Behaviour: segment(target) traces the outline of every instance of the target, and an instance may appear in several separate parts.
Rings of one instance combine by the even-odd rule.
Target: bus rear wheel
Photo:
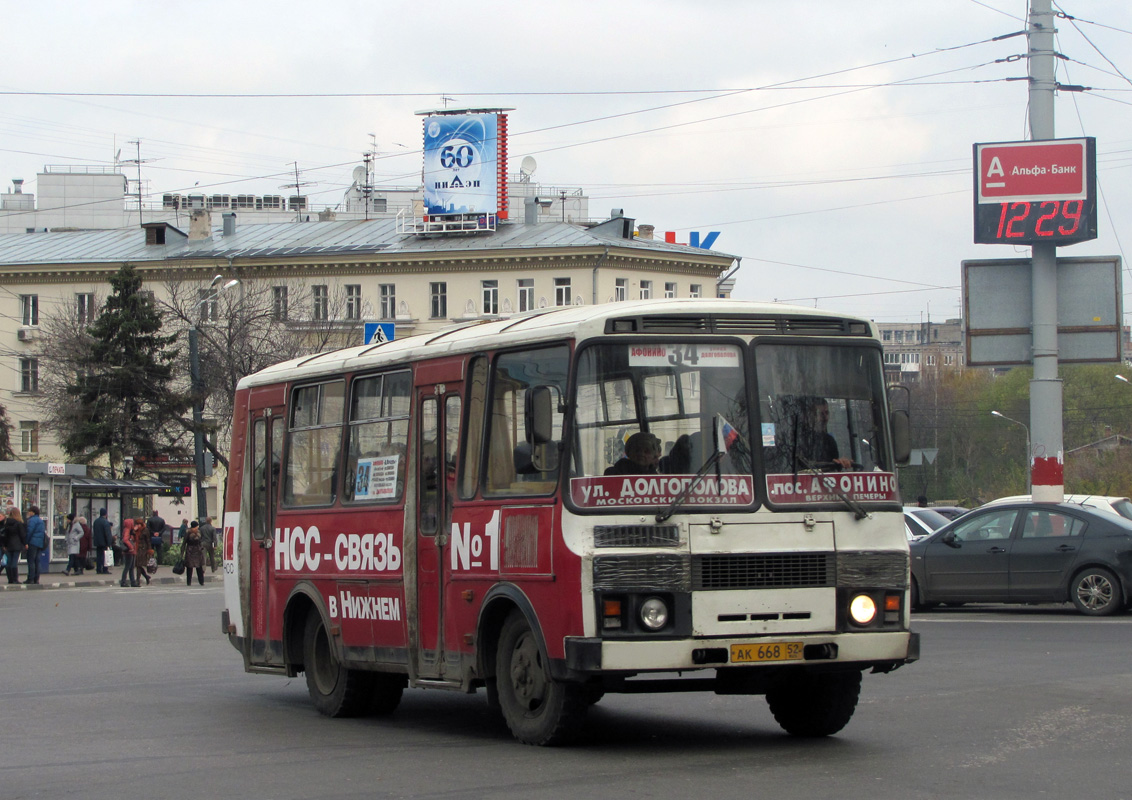
[[[766,693],[767,702],[776,721],[789,734],[801,737],[822,737],[834,734],[844,728],[851,718],[858,702],[861,683],[861,672],[814,673],[797,672],[780,680]]]
[[[550,675],[548,659],[538,639],[522,614],[513,611],[503,625],[498,644],[496,663],[496,692],[503,717],[514,737],[523,743],[537,745],[556,745],[566,743],[576,738],[584,724],[588,705],[584,686],[554,680]]]
[[[371,705],[370,687],[372,683],[371,673],[347,669],[337,659],[325,624],[319,612],[311,612],[307,617],[304,632],[304,671],[309,694],[316,709],[328,717],[348,717],[359,716],[369,712]]]

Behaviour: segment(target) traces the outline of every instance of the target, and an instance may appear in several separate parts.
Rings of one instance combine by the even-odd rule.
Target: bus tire
[[[398,707],[402,697],[405,686],[405,677],[400,675],[381,673],[371,673],[370,678],[368,713],[374,716],[383,716],[393,713]]]
[[[336,658],[325,623],[318,611],[313,611],[306,616],[303,646],[305,680],[314,706],[321,713],[330,717],[350,717],[364,715],[370,708],[370,673],[347,669]]]
[[[539,745],[555,745],[567,743],[576,738],[584,724],[588,706],[583,685],[554,681],[550,674],[547,656],[524,616],[514,610],[504,622],[498,642],[496,665],[496,689],[503,718],[516,739],[526,744]]]
[[[861,683],[861,673],[857,671],[845,672],[819,673],[796,672],[776,682],[767,693],[766,698],[773,716],[783,730],[794,736],[815,738],[832,735],[843,729],[852,717],[858,701]]]

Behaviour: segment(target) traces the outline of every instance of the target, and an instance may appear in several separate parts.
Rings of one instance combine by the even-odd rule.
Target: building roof
[[[146,245],[144,233],[136,228],[110,230],[0,234],[0,265],[92,263],[112,263],[174,259],[263,258],[360,253],[400,254],[407,256],[417,254],[518,249],[617,247],[658,254],[734,259],[728,254],[653,239],[623,238],[598,227],[594,228],[563,222],[529,224],[504,222],[495,232],[470,235],[421,235],[397,232],[397,219],[322,221],[240,225],[233,235],[223,236],[221,228],[215,228],[211,238],[192,241],[177,239],[164,245]]]

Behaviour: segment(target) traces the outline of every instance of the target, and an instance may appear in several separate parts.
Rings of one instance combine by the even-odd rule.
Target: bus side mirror
[[[908,412],[903,410],[892,411],[891,418],[894,456],[896,463],[904,465],[909,463],[911,454],[910,437],[910,423]]]
[[[534,445],[546,444],[553,440],[553,420],[554,402],[552,388],[541,384],[532,388],[528,392],[526,398],[526,428],[527,440]]]

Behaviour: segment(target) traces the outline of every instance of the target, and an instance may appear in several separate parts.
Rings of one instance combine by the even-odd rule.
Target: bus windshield
[[[576,504],[585,507],[666,504],[681,493],[717,450],[725,451],[711,467],[710,474],[692,486],[690,504],[748,505],[753,502],[748,406],[743,354],[739,345],[684,343],[675,342],[598,344],[584,349],[578,356],[571,492]],[[625,480],[624,476],[653,476],[684,476],[667,480]],[[721,430],[731,447],[718,446]]]
[[[839,472],[891,472],[884,435],[884,394],[883,369],[879,351],[872,347],[766,343],[755,347],[761,443],[765,470],[769,474],[793,474],[804,471]]]
[[[575,506],[592,509],[676,504],[679,508],[716,505],[748,508],[756,502],[754,479],[758,476],[772,506],[795,506],[896,501],[897,495],[885,437],[883,364],[878,349],[853,344],[807,343],[757,343],[753,348],[758,408],[749,408],[743,348],[739,345],[671,342],[596,344],[580,351],[575,389],[570,495]],[[822,476],[801,481],[799,475]],[[826,476],[840,474],[835,483]]]

